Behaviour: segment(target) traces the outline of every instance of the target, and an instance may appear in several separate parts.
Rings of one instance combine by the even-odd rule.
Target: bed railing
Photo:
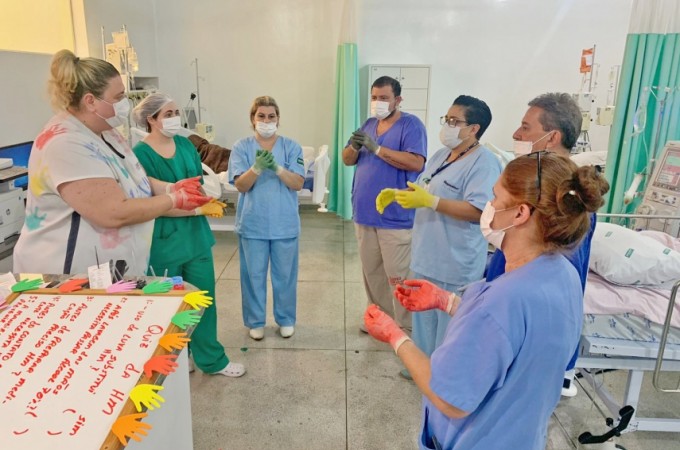
[[[674,311],[674,307],[678,290],[680,287],[680,280],[677,280],[673,286],[669,301],[668,308],[657,355],[655,367],[653,374],[653,385],[656,390],[662,392],[671,392],[676,393],[680,392],[680,379],[676,388],[672,389],[663,388],[660,382],[660,378],[664,354],[666,346],[668,334],[671,326],[671,318]]]

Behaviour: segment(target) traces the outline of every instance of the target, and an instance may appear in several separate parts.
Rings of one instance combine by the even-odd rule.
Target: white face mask
[[[538,140],[533,142],[529,141],[513,141],[513,152],[516,157],[526,155],[532,153],[534,145],[542,140],[548,136],[552,133],[552,130]]]
[[[100,115],[95,111],[96,115],[104,120],[113,128],[115,128],[127,123],[127,119],[129,114],[130,109],[130,105],[129,101],[126,97],[115,103],[110,103],[102,99],[98,99],[114,107],[114,116],[109,118],[105,118]]]
[[[507,227],[501,229],[495,230],[491,228],[491,223],[492,223],[496,212],[500,212],[515,208],[518,206],[515,206],[508,208],[497,210],[495,208],[490,202],[487,202],[480,218],[480,227],[482,234],[488,242],[498,249],[501,249],[501,245],[505,236],[505,230],[514,227],[512,224]]]
[[[452,149],[458,146],[463,140],[459,136],[462,127],[451,127],[445,124],[441,128],[439,136],[441,142],[446,148]]]
[[[172,137],[176,135],[180,131],[181,127],[181,120],[180,116],[175,116],[167,118],[163,118],[161,122],[162,124],[162,128],[160,131],[164,136],[168,137]]]
[[[390,115],[391,111],[389,109],[389,102],[379,101],[371,101],[371,116],[375,117],[380,120],[382,120],[386,118]]]
[[[277,126],[276,122],[270,122],[266,123],[257,121],[255,124],[255,128],[257,132],[260,136],[264,138],[268,138],[274,135],[277,130]]]

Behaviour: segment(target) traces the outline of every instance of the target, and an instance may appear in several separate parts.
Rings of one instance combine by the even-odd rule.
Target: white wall
[[[10,145],[33,140],[52,115],[47,94],[47,84],[51,55],[31,53],[11,52],[0,51],[0,87],[0,142],[0,146]]]
[[[101,56],[100,26],[104,24],[107,34],[125,24],[140,60],[140,76],[159,76],[160,86],[184,106],[195,87],[194,57],[200,61],[202,120],[216,125],[218,143],[229,146],[237,139],[249,134],[248,111],[253,98],[259,95],[273,95],[281,105],[281,133],[297,140],[302,144],[318,146],[331,141],[333,120],[335,60],[343,0],[300,0],[274,1],[180,0],[86,0],[85,7],[90,55]],[[580,85],[579,63],[581,49],[598,44],[597,60],[601,63],[597,105],[604,105],[609,67],[621,63],[632,0],[428,0],[422,3],[409,0],[358,0],[360,65],[394,63],[432,65],[428,134],[431,151],[438,148],[438,120],[456,96],[464,93],[479,97],[489,104],[495,119],[483,139],[510,149],[512,132],[517,127],[529,101],[533,96],[550,91],[576,92]],[[593,124],[590,131],[594,149],[604,149],[610,128]],[[31,75],[41,77],[41,83],[9,81],[34,93],[43,93],[47,70]],[[22,106],[23,91],[8,89],[20,97],[11,103],[3,102],[3,114],[14,117],[10,109]]]
[[[519,125],[530,99],[544,92],[578,92],[581,81],[579,70],[581,50],[597,44],[597,59],[601,64],[597,105],[604,106],[610,66],[622,62],[632,0],[431,0],[420,2],[408,0],[391,0],[388,7],[386,2],[363,0],[360,19],[359,56],[361,65],[395,63],[432,65],[428,136],[430,152],[439,148],[439,120],[458,94],[468,94],[484,100],[491,107],[493,122],[482,139],[511,151],[511,135]],[[592,124],[590,134],[594,150],[606,150],[610,128]]]

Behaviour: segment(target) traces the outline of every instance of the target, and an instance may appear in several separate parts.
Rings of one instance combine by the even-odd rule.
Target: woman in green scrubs
[[[208,293],[209,297],[215,298],[215,283],[213,258],[211,249],[215,241],[205,216],[222,216],[224,205],[216,200],[192,211],[171,210],[166,216],[155,219],[149,266],[155,273],[170,276],[180,276],[187,282]],[[177,135],[181,128],[178,106],[168,95],[155,93],[146,97],[133,111],[135,121],[149,132],[148,136],[134,147],[135,154],[149,177],[175,184],[168,189],[179,189],[183,179],[202,176],[201,160],[194,146],[187,138]],[[209,374],[218,374],[230,377],[241,377],[246,371],[242,364],[231,362],[225,353],[224,348],[217,339],[217,315],[214,301],[205,311],[200,322],[196,327],[191,337],[190,348],[194,363],[202,371]]]

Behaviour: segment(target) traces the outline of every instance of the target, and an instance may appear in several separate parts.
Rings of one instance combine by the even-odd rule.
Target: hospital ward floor
[[[268,293],[268,314],[265,338],[257,342],[249,338],[241,318],[237,240],[234,232],[216,232],[217,241],[214,250],[219,336],[231,359],[245,364],[248,372],[240,379],[204,375],[198,371],[190,375],[194,445],[196,450],[295,449],[415,449],[421,413],[421,397],[415,385],[399,376],[400,365],[391,348],[360,332],[359,327],[366,301],[361,280],[360,265],[352,223],[343,221],[333,214],[322,214],[313,209],[302,209],[300,246],[297,323],[294,336],[288,339],[279,337],[271,311],[271,292]],[[578,449],[577,436],[586,430],[599,435],[606,431],[603,405],[582,382],[577,397],[562,400],[551,418],[547,449]],[[651,376],[646,375],[640,408],[642,414],[680,418],[680,394],[657,394],[651,386]],[[637,432],[624,435],[616,442],[628,449],[680,449],[680,438],[674,433]],[[598,377],[617,395],[623,392],[627,378],[623,372],[610,372]],[[525,395],[533,395],[528,385]],[[513,424],[496,424],[505,428]]]

